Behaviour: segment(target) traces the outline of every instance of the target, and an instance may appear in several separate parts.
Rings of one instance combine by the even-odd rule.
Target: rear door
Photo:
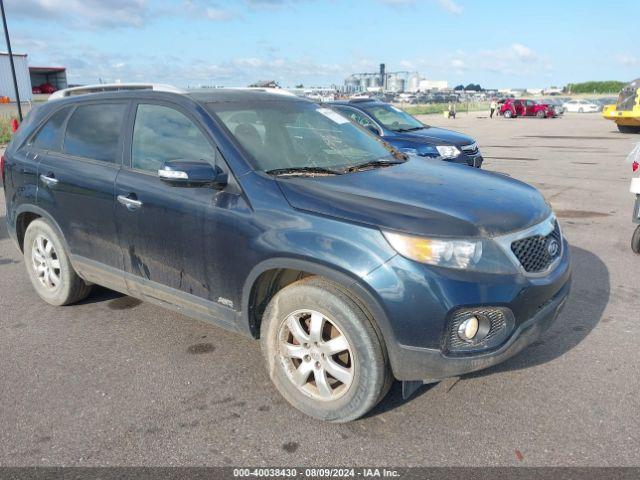
[[[100,275],[100,283],[115,288],[121,288],[123,281],[122,270],[123,262],[115,228],[114,213],[114,189],[117,172],[121,168],[123,127],[125,117],[130,105],[128,101],[81,103],[74,107],[66,121],[63,135],[59,143],[42,154],[38,170],[39,178],[38,205],[51,214],[61,228],[69,247],[76,269],[86,277],[93,280],[95,272]],[[99,270],[109,270],[112,275],[102,274]]]
[[[39,183],[38,176],[38,163],[48,150],[58,148],[60,143],[64,125],[72,107],[66,107],[61,109],[53,111],[40,121],[41,125],[34,132],[12,155],[11,169],[7,177],[7,189],[12,189],[12,194],[6,195],[7,207],[8,212],[15,211],[12,207],[12,202],[37,204],[37,192]]]
[[[535,114],[535,104],[534,102],[530,100],[526,100],[525,103],[525,115],[528,116],[534,116]]]

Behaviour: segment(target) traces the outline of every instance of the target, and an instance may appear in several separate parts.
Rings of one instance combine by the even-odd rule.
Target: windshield
[[[323,169],[341,171],[361,164],[379,161],[397,161],[396,152],[337,112],[306,101],[284,101],[272,100],[208,103],[207,108],[217,116],[249,156],[256,169],[267,172],[290,169],[315,169],[319,172]]]
[[[371,105],[362,105],[363,109],[372,116],[386,128],[390,130],[398,132],[416,130],[424,128],[426,127],[413,117],[398,108],[388,104],[373,104]]]

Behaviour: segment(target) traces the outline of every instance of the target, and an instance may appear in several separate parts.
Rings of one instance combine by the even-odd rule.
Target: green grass
[[[399,104],[398,106],[408,113],[412,115],[437,114],[442,114],[444,110],[448,110],[448,103],[435,103],[431,104],[421,104],[417,105]],[[460,103],[456,104],[456,112],[460,114],[468,112],[489,111],[489,102],[482,102],[480,103]]]
[[[14,117],[5,115],[6,116],[0,116],[0,145],[7,144],[10,140],[12,136],[11,122]]]

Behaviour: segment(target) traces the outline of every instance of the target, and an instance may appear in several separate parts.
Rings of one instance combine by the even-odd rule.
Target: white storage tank
[[[32,97],[32,93],[30,77],[26,54],[18,54],[14,53],[13,57],[20,97],[21,101],[31,101]],[[4,96],[9,97],[12,102],[16,102],[16,97],[11,70],[9,54],[5,52],[0,52],[0,96]]]
[[[417,92],[420,88],[420,82],[421,78],[420,76],[416,71],[409,76],[408,82],[407,91],[413,93]]]
[[[387,81],[387,91],[398,93],[404,92],[405,86],[405,80],[396,74],[389,74]]]

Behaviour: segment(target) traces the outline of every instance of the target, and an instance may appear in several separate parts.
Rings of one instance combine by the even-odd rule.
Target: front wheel
[[[640,254],[640,226],[638,226],[634,232],[631,242],[631,247],[634,253],[639,254]]]
[[[353,295],[341,286],[319,277],[309,277],[287,286],[275,295],[265,311],[261,327],[261,341],[271,378],[278,390],[289,403],[304,413],[315,418],[335,422],[345,422],[359,418],[370,410],[386,395],[392,380],[383,344],[370,319]]]
[[[538,110],[540,111],[536,112],[536,117],[541,119],[546,117],[546,115],[544,111],[542,110]]]
[[[620,133],[640,133],[640,126],[621,125],[617,125],[617,127]]]
[[[513,117],[513,114],[511,110],[506,110],[503,115],[505,118],[509,118],[508,119]]]
[[[91,287],[84,282],[77,274],[73,268],[60,238],[48,222],[42,219],[36,219],[29,224],[24,236],[24,259],[29,277],[34,288],[41,298],[49,304],[58,306],[73,303],[83,299],[90,293]]]

